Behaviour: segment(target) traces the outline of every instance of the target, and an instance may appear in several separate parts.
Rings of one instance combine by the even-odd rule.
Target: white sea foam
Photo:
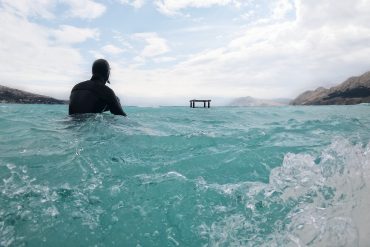
[[[159,183],[164,182],[162,181],[177,180],[187,180],[187,178],[183,175],[182,174],[175,171],[171,171],[163,174],[145,174],[137,175],[136,177],[140,180],[142,184]]]
[[[259,245],[270,246],[367,246],[370,242],[370,215],[367,211],[370,207],[370,189],[369,185],[370,171],[370,144],[365,147],[358,145],[354,145],[344,139],[335,139],[331,145],[323,151],[318,158],[308,154],[286,154],[282,166],[276,168],[271,171],[269,184],[255,183],[244,183],[220,185],[216,184],[208,184],[202,179],[198,179],[197,184],[201,188],[214,190],[224,194],[243,193],[243,200],[246,210],[251,210],[253,218],[257,219],[264,214],[263,207],[268,208],[273,203],[278,203],[285,206],[293,205],[287,215],[282,219],[275,222],[272,226],[272,231],[268,236],[262,237],[258,234],[239,234],[259,231],[258,222],[254,222],[245,214],[236,214],[228,215],[219,221],[215,221],[210,225],[203,224],[198,228],[200,236],[207,236],[211,246],[254,246]],[[259,202],[261,193],[265,197]]]
[[[370,217],[368,210],[370,207],[370,189],[369,185],[370,169],[370,145],[363,147],[359,145],[353,145],[345,139],[337,139],[321,154],[321,162],[316,166],[322,169],[320,173],[307,177],[316,184],[309,186],[309,188],[318,195],[312,197],[313,202],[298,204],[298,213],[291,213],[289,216],[291,222],[288,226],[286,231],[282,233],[282,239],[291,239],[292,246],[303,246],[307,245],[318,246],[367,246],[370,242]],[[331,194],[328,196],[320,192],[320,189],[329,189]],[[309,164],[303,172],[310,171]],[[293,195],[297,198],[303,195],[300,193]]]

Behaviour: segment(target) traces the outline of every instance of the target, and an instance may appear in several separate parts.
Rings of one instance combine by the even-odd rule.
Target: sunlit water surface
[[[67,117],[67,106],[29,105],[16,105],[0,104],[0,246],[370,246],[370,106],[276,107],[190,109],[186,107],[126,108],[129,118],[104,114],[75,117]]]

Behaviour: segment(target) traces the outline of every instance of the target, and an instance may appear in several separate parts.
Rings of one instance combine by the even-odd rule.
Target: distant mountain
[[[245,107],[252,106],[280,106],[287,105],[289,101],[289,100],[284,99],[272,100],[259,99],[248,96],[246,97],[242,97],[234,99],[233,101],[229,103],[229,106]]]
[[[31,93],[20,90],[14,89],[0,85],[0,103],[10,103],[31,104],[65,104],[68,102],[67,101],[55,99],[50,97],[45,96]]]
[[[290,104],[295,105],[349,105],[363,103],[370,103],[370,71],[362,75],[357,77],[352,77],[348,79],[339,85],[328,89],[320,87],[313,91],[307,91],[303,93],[293,100]]]

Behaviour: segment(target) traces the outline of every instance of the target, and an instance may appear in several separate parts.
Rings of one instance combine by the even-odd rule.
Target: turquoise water
[[[368,246],[370,242],[370,213],[370,106],[277,107],[191,109],[186,107],[126,108],[129,118],[123,118],[108,114],[90,115],[74,118],[67,116],[67,106],[29,105],[0,105],[0,246]]]

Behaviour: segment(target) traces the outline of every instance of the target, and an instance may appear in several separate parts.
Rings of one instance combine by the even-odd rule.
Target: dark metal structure
[[[195,108],[195,103],[198,102],[203,102],[203,107],[205,108],[207,108],[205,107],[210,108],[210,104],[211,100],[200,100],[192,99],[194,100],[190,100],[190,106],[191,108]],[[206,105],[207,103],[207,107]]]

